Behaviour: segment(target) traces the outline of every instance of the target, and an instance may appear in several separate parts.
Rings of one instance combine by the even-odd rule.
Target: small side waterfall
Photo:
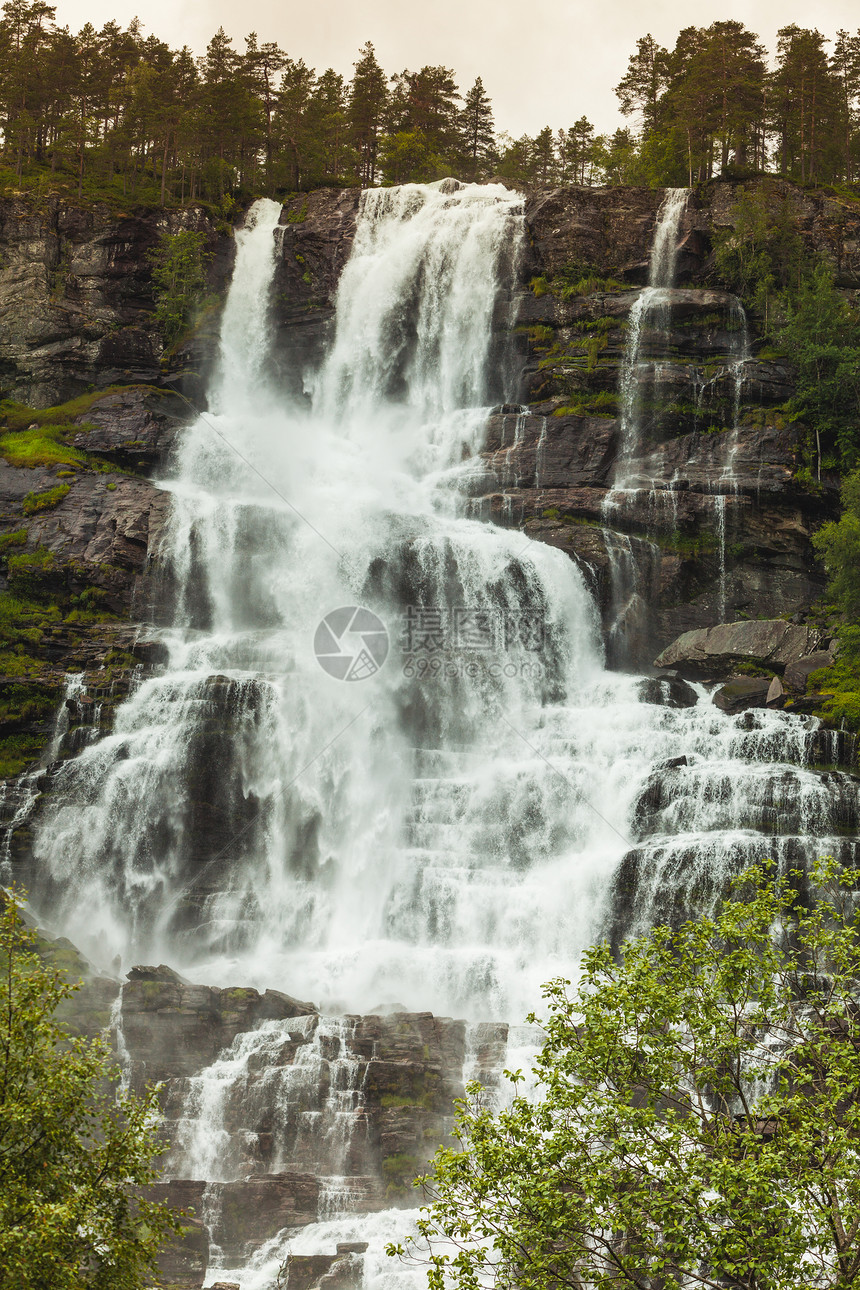
[[[663,332],[669,321],[670,290],[674,286],[678,249],[678,231],[687,205],[688,189],[667,189],[658,211],[649,267],[649,284],[639,293],[630,311],[625,349],[620,378],[620,449],[616,463],[612,495],[629,491],[636,483],[630,472],[640,446],[639,416],[643,394],[643,377],[653,371],[653,365],[643,358],[644,339],[649,331]],[[617,502],[607,499],[607,509],[614,509]]]

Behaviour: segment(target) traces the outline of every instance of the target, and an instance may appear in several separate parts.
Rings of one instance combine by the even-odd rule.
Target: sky
[[[410,0],[260,0],[139,0],[57,0],[57,22],[77,30],[88,20],[98,27],[112,18],[124,25],[137,14],[147,34],[154,34],[176,47],[186,43],[198,55],[221,24],[240,49],[248,32],[256,31],[260,41],[276,40],[287,53],[322,71],[329,66],[349,77],[360,46],[371,39],[383,68],[390,73],[437,63],[453,68],[462,92],[480,75],[493,103],[497,130],[534,134],[544,126],[567,127],[584,114],[602,132],[624,125],[613,89],[623,75],[637,38],[649,32],[662,44],[671,47],[679,30],[688,25],[705,26],[718,19],[735,18],[757,33],[771,52],[775,50],[777,29],[787,24],[815,27],[831,38],[840,27],[855,32],[860,26],[858,0],[805,0],[719,0],[715,3],[685,0],[563,0],[427,0],[419,5]]]

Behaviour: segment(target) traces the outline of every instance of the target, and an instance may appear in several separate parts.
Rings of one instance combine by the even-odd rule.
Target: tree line
[[[481,78],[462,92],[451,68],[433,65],[391,74],[382,69],[371,42],[359,50],[349,79],[330,68],[320,72],[252,32],[239,49],[221,27],[200,57],[142,32],[140,23],[86,25],[76,34],[56,24],[56,7],[39,0],[6,0],[0,21],[0,155],[7,187],[74,183],[79,195],[115,193],[121,198],[170,204],[203,201],[229,206],[240,194],[295,192],[326,185],[368,185],[432,180],[453,172],[468,181],[498,177],[524,189],[562,184],[691,185],[721,174],[781,173],[803,183],[854,183],[860,176],[860,37],[841,30],[832,41],[818,31],[789,25],[779,32],[773,70],[759,38],[736,20],[682,30],[671,52],[647,35],[638,40],[616,92],[631,126],[601,135],[583,114],[566,127],[514,138],[496,131],[492,103]]]

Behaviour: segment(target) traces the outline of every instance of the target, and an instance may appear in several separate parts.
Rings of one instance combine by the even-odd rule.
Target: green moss
[[[713,554],[717,549],[718,544],[716,535],[706,532],[698,533],[694,535],[683,534],[677,530],[667,534],[658,534],[654,539],[662,549],[679,555],[684,558],[694,559]]]
[[[567,300],[600,292],[617,292],[631,289],[629,285],[611,278],[603,277],[592,274],[587,274],[574,281],[568,278],[554,281],[552,285],[553,293],[563,300]]]
[[[404,1096],[391,1094],[384,1094],[380,1100],[380,1104],[384,1109],[416,1108],[428,1110],[432,1110],[432,1099],[428,1093],[417,1097]]]
[[[576,320],[572,325],[573,330],[589,333],[608,333],[615,330],[624,330],[627,326],[626,321],[607,316],[602,316],[595,319]]]
[[[58,687],[49,685],[39,686],[7,684],[0,691],[0,723],[6,726],[15,723],[37,722],[50,719],[55,709],[59,695]]]
[[[39,466],[64,465],[86,462],[86,457],[84,453],[64,442],[62,438],[64,426],[46,426],[30,430],[13,432],[0,435],[0,454],[12,465],[33,468]]]
[[[546,508],[542,513],[542,517],[546,519],[558,520],[560,513],[557,507]]]
[[[12,400],[0,400],[0,424],[10,431],[23,430],[33,425],[38,427],[59,425],[66,426],[88,411],[96,403],[110,395],[135,390],[156,393],[160,393],[157,387],[139,383],[127,385],[115,385],[83,394],[61,404],[42,409],[36,409]],[[77,433],[86,428],[79,425],[74,427]]]
[[[382,1171],[384,1176],[388,1181],[386,1189],[386,1195],[395,1195],[408,1193],[415,1184],[416,1180],[419,1176],[422,1166],[418,1158],[412,1154],[400,1153],[385,1158],[382,1163]]]
[[[855,733],[860,733],[860,659],[852,653],[840,655],[832,666],[812,673],[808,680],[808,690],[822,694],[822,701],[817,713],[823,720],[834,727],[847,729]]]
[[[617,415],[618,407],[618,394],[613,391],[599,391],[592,393],[575,396],[574,400],[569,404],[555,409],[553,416],[592,416],[613,418]]]
[[[22,509],[25,515],[30,515],[56,507],[68,494],[70,490],[70,485],[64,483],[56,486],[49,490],[39,493],[31,492],[26,495],[22,503]]]
[[[39,757],[45,741],[41,735],[17,734],[0,738],[0,778],[7,778],[21,773]]]
[[[22,529],[0,535],[0,552],[11,547],[22,546],[26,544],[27,536],[27,529]]]

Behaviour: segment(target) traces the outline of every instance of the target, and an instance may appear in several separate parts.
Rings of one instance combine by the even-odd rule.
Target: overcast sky
[[[778,28],[790,23],[816,27],[831,38],[840,27],[856,32],[860,24],[858,0],[805,0],[717,0],[650,0],[646,6],[634,0],[449,0],[430,0],[419,5],[412,0],[314,0],[145,0],[57,0],[57,22],[77,30],[88,20],[97,26],[112,18],[124,24],[138,14],[146,32],[177,46],[187,43],[198,55],[221,24],[241,49],[244,36],[254,29],[261,40],[276,40],[288,53],[321,71],[330,66],[348,76],[360,45],[372,39],[381,63],[389,73],[430,63],[453,67],[462,91],[480,75],[494,105],[497,129],[535,134],[543,125],[567,126],[584,114],[602,131],[622,124],[613,89],[623,74],[637,38],[650,31],[660,43],[671,46],[680,28],[690,25],[705,26],[720,18],[738,18],[759,34],[772,52]]]

